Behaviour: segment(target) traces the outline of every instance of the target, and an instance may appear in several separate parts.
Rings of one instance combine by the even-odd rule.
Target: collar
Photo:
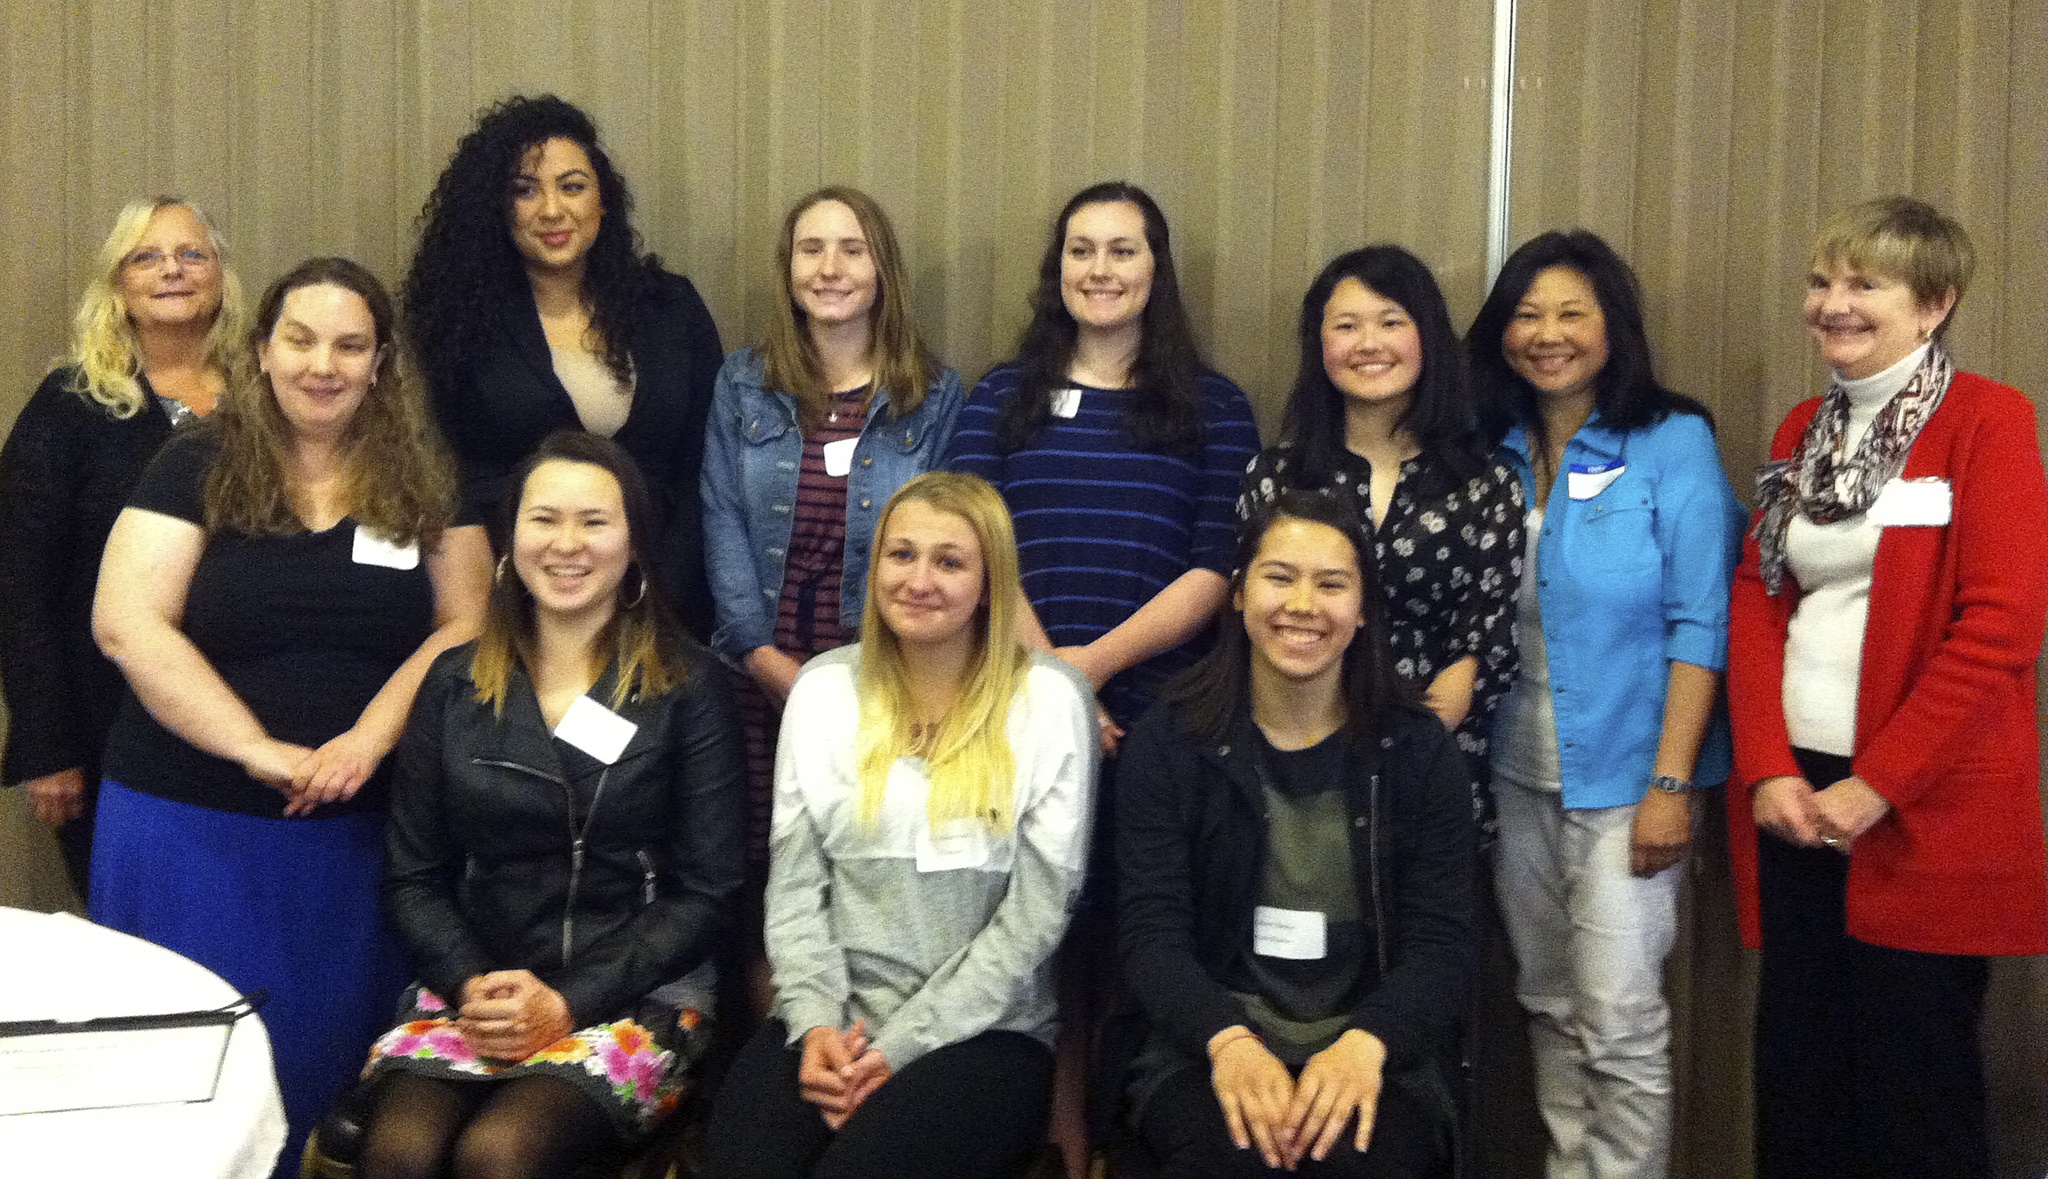
[[[561,780],[567,776],[554,742],[552,730],[541,713],[536,690],[523,664],[515,662],[508,676],[504,716],[491,725],[479,745],[479,753],[545,772]],[[642,750],[653,740],[646,700],[633,697],[617,712],[639,726],[619,758],[620,762]],[[618,682],[618,666],[613,659],[586,695],[607,707]],[[477,702],[474,707],[488,714],[490,706]],[[473,700],[474,682],[468,684]]]
[[[1568,462],[1574,458],[1615,459],[1623,456],[1628,432],[1610,428],[1603,424],[1601,412],[1597,409],[1583,426],[1567,442],[1565,450]],[[1519,424],[1510,428],[1503,440],[1503,445],[1519,458],[1524,465],[1531,465],[1528,436],[1524,428]]]

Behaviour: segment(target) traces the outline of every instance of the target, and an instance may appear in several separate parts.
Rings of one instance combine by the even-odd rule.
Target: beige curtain
[[[634,191],[646,244],[699,283],[731,347],[756,336],[777,293],[771,234],[794,197],[827,181],[866,187],[892,212],[911,261],[919,316],[944,356],[970,380],[1013,346],[1051,214],[1071,191],[1111,176],[1145,183],[1167,208],[1190,305],[1214,363],[1250,390],[1270,436],[1291,378],[1299,294],[1328,255],[1371,240],[1400,241],[1434,265],[1461,323],[1483,297],[1491,0],[1047,0],[1023,4],[897,0],[395,0],[379,5],[269,0],[8,0],[0,49],[0,206],[11,214],[0,248],[10,313],[0,317],[0,424],[6,424],[63,344],[68,317],[113,212],[133,195],[182,192],[219,218],[250,291],[310,253],[347,253],[396,281],[421,201],[478,106],[512,92],[558,91],[594,113]],[[1954,338],[1964,364],[2033,391],[2048,389],[2048,338],[2023,282],[2048,270],[2048,7],[2035,0],[1642,0],[1522,0],[1516,103],[1514,238],[1575,222],[1605,233],[1640,268],[1666,376],[1713,406],[1738,489],[1786,408],[1819,387],[1797,318],[1805,248],[1819,217],[1853,198],[1900,189],[1925,194],[1963,217],[1985,258]],[[1747,963],[1733,946],[1723,858],[1707,855],[1673,976],[1680,1007],[1682,1175],[1746,1174]],[[2000,970],[1988,1023],[2003,1174],[2036,1179],[2048,1161],[2048,966],[2026,961]],[[0,897],[43,896],[24,845],[40,835],[27,821],[0,823]],[[1526,1118],[1503,1156],[1525,1174],[1535,1155]]]
[[[1521,0],[1515,101],[1513,240],[1572,223],[1600,232],[1637,266],[1646,292],[1648,325],[1667,381],[1713,408],[1728,469],[1742,495],[1784,412],[1822,389],[1822,376],[1799,320],[1808,249],[1818,224],[1839,207],[1870,196],[1910,191],[1959,216],[1977,243],[1981,263],[1950,340],[1960,364],[2037,394],[2048,392],[2048,345],[2036,292],[2026,286],[2048,262],[2048,7],[2035,0],[1651,0],[1626,6],[1594,0]],[[1715,824],[1672,975],[1680,1066],[1678,1174],[1700,1178],[1748,1175],[1747,1041],[1754,963],[1733,947],[1724,832]],[[2048,1165],[2048,959],[1999,962],[1984,1027],[1999,1175],[2037,1179]]]

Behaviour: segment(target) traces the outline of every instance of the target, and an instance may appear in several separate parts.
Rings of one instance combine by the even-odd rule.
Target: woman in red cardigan
[[[1941,341],[1975,263],[1968,237],[1957,223],[1920,201],[1895,196],[1863,203],[1833,218],[1814,247],[1804,318],[1834,374],[1824,397],[1798,405],[1778,431],[1758,481],[1759,511],[1732,594],[1729,688],[1736,721],[1737,778],[1751,788],[1730,790],[1731,829],[1746,942],[1763,948],[1755,1058],[1758,1176],[1989,1176],[1978,1030],[1990,956],[2048,952],[2048,874],[2039,804],[2034,669],[2048,612],[2048,499],[2031,406],[2019,391],[1953,368]]]

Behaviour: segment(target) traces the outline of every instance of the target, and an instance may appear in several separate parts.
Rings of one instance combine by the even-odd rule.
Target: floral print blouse
[[[1440,455],[1428,450],[1404,462],[1384,519],[1376,529],[1372,524],[1371,467],[1367,459],[1347,451],[1326,486],[1305,489],[1350,499],[1376,544],[1374,557],[1383,592],[1390,645],[1398,675],[1421,691],[1444,668],[1471,654],[1478,662],[1471,707],[1455,735],[1478,780],[1484,774],[1492,712],[1516,674],[1515,605],[1524,560],[1524,494],[1519,480],[1498,456],[1486,456],[1475,476],[1462,478]],[[1263,449],[1247,466],[1237,506],[1241,521],[1295,484],[1289,470],[1296,465],[1291,447]]]

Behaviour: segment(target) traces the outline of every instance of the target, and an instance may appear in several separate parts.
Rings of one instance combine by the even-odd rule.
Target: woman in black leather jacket
[[[1278,1166],[1314,1174],[1392,1176],[1433,1174],[1448,1158],[1451,1117],[1443,1070],[1455,1058],[1457,1021],[1476,958],[1471,916],[1475,850],[1465,764],[1440,722],[1409,695],[1389,665],[1369,540],[1349,506],[1312,493],[1287,491],[1245,527],[1233,581],[1233,607],[1209,656],[1179,680],[1125,744],[1116,811],[1120,953],[1126,985],[1144,1017],[1112,1101],[1122,1104],[1128,1123],[1170,1176],[1263,1174]]]
[[[609,440],[564,432],[550,437],[519,472],[508,507],[510,550],[500,562],[483,636],[437,660],[423,685],[398,758],[386,852],[385,898],[419,973],[405,1020],[375,1044],[365,1076],[379,1084],[363,1160],[365,1176],[436,1176],[457,1159],[457,1174],[502,1177],[568,1173],[594,1150],[653,1127],[674,1107],[706,1030],[710,971],[741,876],[741,750],[727,684],[710,654],[683,636],[647,575],[647,493],[629,457]]]

